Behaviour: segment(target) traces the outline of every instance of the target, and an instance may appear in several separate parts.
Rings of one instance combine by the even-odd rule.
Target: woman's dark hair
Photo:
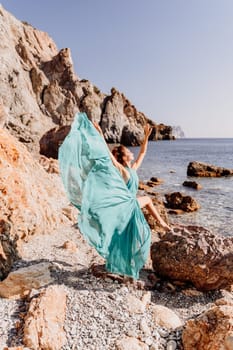
[[[115,157],[117,161],[123,165],[124,165],[124,161],[123,158],[125,154],[125,150],[126,150],[125,146],[121,145],[114,147],[112,151],[113,156]]]

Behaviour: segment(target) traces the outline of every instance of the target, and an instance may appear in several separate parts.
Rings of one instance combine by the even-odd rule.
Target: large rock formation
[[[215,177],[228,176],[233,175],[233,169],[229,169],[212,165],[205,163],[193,161],[194,162],[190,162],[187,169],[187,175],[189,176],[202,177]]]
[[[48,85],[48,81],[42,71],[38,68],[43,61],[47,61],[57,54],[57,48],[53,42],[46,33],[38,31],[28,24],[19,21],[1,7],[0,8],[0,47],[1,53],[0,88],[2,103],[6,108],[7,116],[6,127],[21,141],[27,143],[32,143],[39,139],[40,136],[53,125],[51,118],[49,118],[42,112],[43,108],[40,101],[37,100],[33,85],[31,78],[33,68],[38,71],[38,81],[43,81]]]
[[[61,181],[57,175],[48,174],[39,163],[27,150],[26,147],[6,131],[0,129],[0,206],[1,208],[0,219],[11,226],[11,237],[26,240],[32,234],[52,231],[62,223],[68,220],[62,213],[62,207],[67,205],[64,193],[62,190]]]
[[[153,243],[151,250],[151,256],[154,270],[160,276],[174,280],[190,282],[198,289],[207,291],[222,288],[230,288],[233,283],[233,253],[232,249],[233,243],[233,238],[216,235],[201,227],[192,226],[188,226],[187,229],[176,228],[174,233],[169,232],[158,242]]]
[[[104,94],[88,80],[80,80],[74,71],[70,50],[66,49],[58,50],[55,44],[47,34],[36,29],[27,23],[18,21],[0,5],[0,43],[1,55],[0,88],[2,103],[6,108],[4,118],[0,115],[0,124],[4,124],[19,140],[25,143],[30,150],[38,150],[38,144],[41,137],[49,130],[57,126],[70,125],[76,111],[86,112],[89,118],[99,123],[103,128],[107,142],[122,142],[128,145],[138,145],[141,141],[143,134],[143,127],[148,120],[144,114],[140,112],[116,89],[112,89],[110,97]],[[164,125],[155,125],[152,121],[148,121],[156,127],[156,139],[172,139],[172,128]]]
[[[143,126],[148,123],[155,128],[150,136],[150,140],[161,139],[172,139],[172,131],[171,127],[162,124],[156,125],[153,121],[149,120],[142,112],[138,112],[134,105],[121,93],[112,87],[110,96],[106,97],[102,115],[100,123],[102,129],[105,137],[108,142],[113,143],[121,143],[125,145],[139,145],[143,139],[144,134],[143,130]]]

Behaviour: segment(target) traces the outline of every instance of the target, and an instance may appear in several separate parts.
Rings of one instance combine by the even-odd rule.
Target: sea
[[[155,141],[149,142],[147,153],[138,172],[140,180],[147,181],[153,176],[163,179],[164,183],[154,188],[154,191],[159,194],[160,198],[165,201],[164,194],[178,191],[186,195],[192,196],[200,204],[200,209],[192,213],[187,213],[180,215],[169,215],[169,219],[172,224],[198,225],[225,236],[233,236],[233,176],[216,178],[187,177],[187,169],[189,162],[196,161],[208,163],[212,165],[233,169],[233,138],[197,138],[193,139],[189,138],[184,138],[171,141]],[[202,186],[202,190],[196,190],[182,186],[184,180],[195,181]],[[139,147],[130,147],[136,158],[139,151]]]

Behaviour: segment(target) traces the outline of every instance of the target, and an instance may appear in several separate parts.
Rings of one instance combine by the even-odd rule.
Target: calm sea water
[[[214,165],[233,169],[233,139],[180,139],[173,141],[165,141],[149,142],[147,154],[140,169],[138,171],[139,178],[142,180],[147,180],[154,175],[164,180],[164,184],[156,187],[155,191],[159,193],[164,200],[164,193],[179,191],[187,195],[190,195],[197,200],[201,207],[198,211],[177,216],[170,216],[170,221],[173,223],[200,225],[210,229],[214,232],[226,235],[233,235],[233,177],[211,178],[193,178],[187,177],[187,167],[190,161],[199,161],[208,163]],[[198,191],[182,186],[182,183],[186,180],[194,180],[202,185],[202,189]],[[135,155],[139,152],[139,148],[130,148]]]

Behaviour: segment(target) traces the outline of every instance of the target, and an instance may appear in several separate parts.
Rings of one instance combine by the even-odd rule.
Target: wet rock
[[[183,186],[192,188],[198,190],[202,189],[202,186],[196,182],[194,181],[184,181],[183,184]]]
[[[151,177],[151,178],[146,184],[150,187],[158,186],[159,185],[163,183],[164,181],[162,179],[155,177]]]
[[[150,189],[150,185],[149,187],[148,185],[141,181],[139,181],[139,190],[148,191],[150,191],[151,187]]]
[[[233,241],[233,237],[225,237],[217,235],[201,227],[193,226],[188,226],[185,228],[176,228],[173,233],[169,231],[159,242],[154,242],[151,248],[151,256],[154,269],[157,275],[174,280],[192,282],[195,287],[200,290],[213,290],[221,288],[229,288],[233,282],[233,254],[232,249]]]
[[[198,162],[194,161],[195,162],[190,162],[187,169],[187,175],[189,176],[202,177],[215,177],[228,176],[233,175],[233,169],[229,169],[212,165],[205,163]]]
[[[165,195],[166,201],[165,205],[167,208],[182,210],[186,212],[192,212],[198,210],[200,206],[199,205],[196,201],[195,199],[194,199],[190,196],[186,196],[179,192],[172,192],[174,193],[167,194]]]

